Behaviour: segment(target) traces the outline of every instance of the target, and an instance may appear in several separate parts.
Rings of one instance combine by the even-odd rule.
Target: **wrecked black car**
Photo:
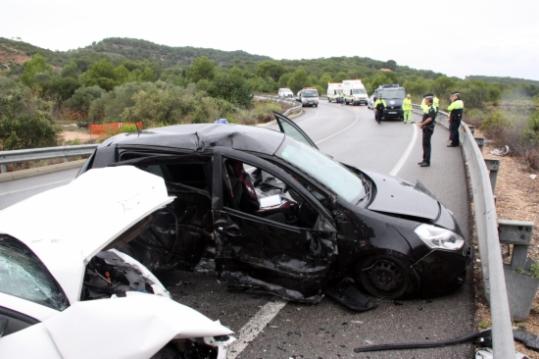
[[[214,256],[216,272],[232,286],[269,292],[290,300],[305,302],[318,302],[329,289],[334,288],[346,277],[374,296],[388,298],[406,297],[412,294],[437,295],[451,291],[463,284],[469,255],[468,247],[452,213],[423,188],[399,179],[357,169],[340,163],[321,153],[313,142],[301,129],[285,116],[275,113],[280,132],[265,128],[237,125],[201,124],[177,125],[114,136],[100,145],[81,170],[117,165],[130,164],[164,178],[170,195],[178,198],[171,204],[154,214],[152,222],[145,232],[123,249],[153,271],[180,268],[193,269],[204,256]]]

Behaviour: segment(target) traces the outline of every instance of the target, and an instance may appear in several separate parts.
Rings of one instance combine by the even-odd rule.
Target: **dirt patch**
[[[75,144],[80,143],[78,144],[93,143],[100,138],[98,136],[92,135],[87,132],[79,131],[62,131],[60,134],[60,141],[64,144]]]
[[[0,48],[0,64],[22,64],[29,60],[31,57],[17,50],[9,48],[1,47]]]
[[[539,214],[539,172],[531,169],[526,163],[525,158],[509,155],[501,157],[490,154],[494,147],[487,144],[483,150],[483,154],[486,159],[497,159],[500,163],[495,191],[497,214],[498,219],[504,219],[530,221],[534,223],[532,243],[529,248],[528,255],[535,260],[539,260],[539,228],[538,224]],[[476,322],[479,329],[490,327],[490,314],[488,306],[482,295],[482,285],[480,277],[480,266],[476,264],[474,269],[476,282]],[[527,321],[513,324],[539,336],[539,296],[536,295],[530,316]],[[523,345],[517,344],[517,350],[535,359],[539,359],[539,353],[525,349]],[[502,245],[502,251],[505,263],[509,262],[511,253],[508,245]]]

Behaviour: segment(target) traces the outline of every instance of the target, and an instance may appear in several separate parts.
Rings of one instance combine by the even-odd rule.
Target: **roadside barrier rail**
[[[88,156],[92,154],[96,148],[98,144],[88,144],[84,145],[61,146],[40,148],[13,150],[9,151],[0,151],[0,174],[7,171],[6,164],[13,163],[31,161],[58,158],[66,158],[80,156]]]
[[[462,122],[459,130],[463,156],[465,161],[469,180],[469,187],[473,200],[473,215],[476,235],[478,240],[485,296],[489,302],[491,314],[494,358],[506,359],[515,357],[515,352],[510,309],[504,271],[503,261],[501,252],[495,203],[494,189],[491,181],[490,172],[484,159],[480,148],[471,129],[466,123]],[[447,112],[439,111],[436,122],[449,129],[449,121]],[[420,110],[420,105],[414,105],[414,109]]]

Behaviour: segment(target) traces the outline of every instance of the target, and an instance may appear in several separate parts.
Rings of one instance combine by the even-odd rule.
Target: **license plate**
[[[396,114],[398,113],[394,111],[390,111],[390,112],[387,113],[389,114]]]

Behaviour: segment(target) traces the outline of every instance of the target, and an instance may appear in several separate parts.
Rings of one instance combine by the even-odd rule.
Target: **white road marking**
[[[44,187],[53,186],[64,184],[70,181],[72,179],[71,178],[67,180],[62,180],[51,182],[46,183],[23,188],[21,189],[5,192],[0,193],[0,196],[10,195],[18,193],[30,191]]]
[[[392,176],[396,176],[402,168],[405,163],[410,155],[412,151],[416,141],[417,140],[418,132],[417,126],[415,122],[413,122],[412,125],[413,128],[413,132],[411,140],[408,145],[406,149],[403,153],[399,160],[392,169],[389,174]]]
[[[248,346],[250,342],[254,340],[274,318],[278,314],[280,310],[286,306],[286,302],[282,301],[270,301],[260,308],[258,312],[241,328],[237,336],[238,340],[229,347],[228,359],[234,359]]]
[[[323,138],[315,141],[317,145],[327,141],[341,134],[342,133],[347,131],[354,126],[359,122],[359,112],[354,112],[354,116],[355,118],[353,122],[339,131],[335,132],[330,135]]]

